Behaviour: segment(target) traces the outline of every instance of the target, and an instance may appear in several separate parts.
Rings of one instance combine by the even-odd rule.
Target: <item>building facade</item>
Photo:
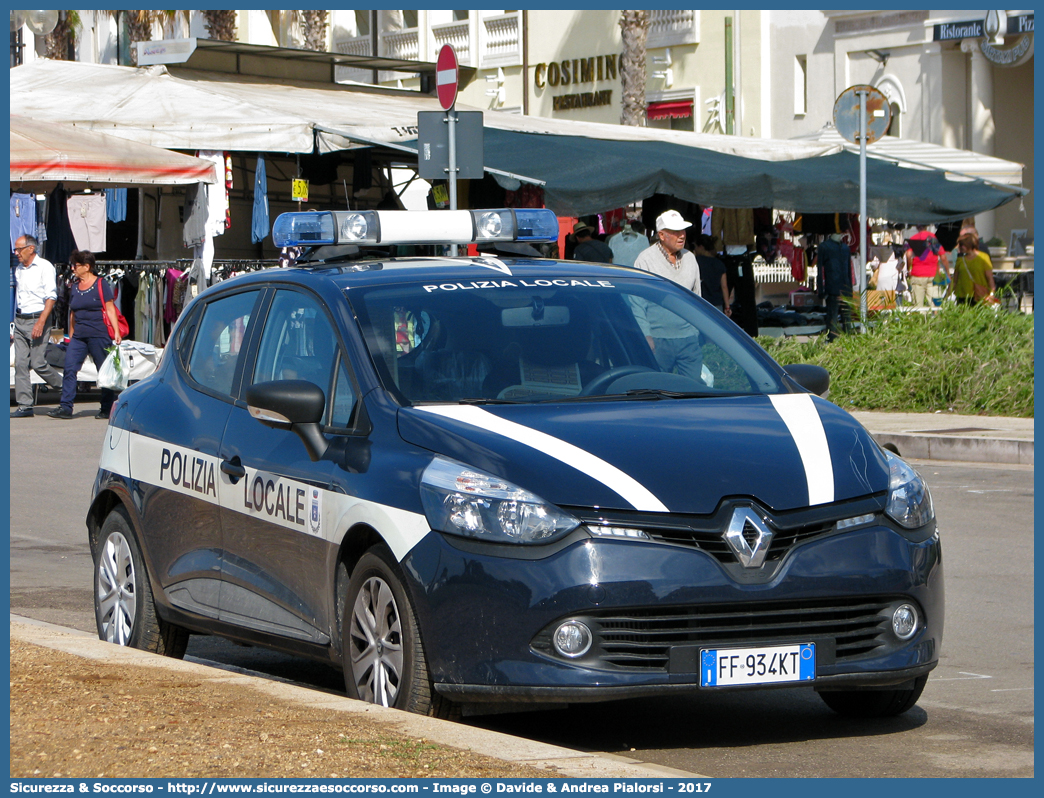
[[[1023,186],[1033,188],[1033,11],[900,10],[883,11],[745,10],[650,10],[645,90],[647,126],[782,139],[812,134],[831,121],[835,99],[849,85],[871,84],[887,95],[894,116],[889,132],[898,137],[991,155],[1024,164]],[[461,64],[477,68],[479,76],[460,92],[459,102],[473,107],[543,117],[618,124],[622,118],[621,63],[623,48],[619,10],[335,10],[328,12],[327,49],[333,52],[433,61],[442,45],[453,44]],[[80,11],[76,59],[106,63],[129,63],[130,43],[126,19],[107,11]],[[300,12],[245,10],[237,11],[237,39],[257,44],[300,48],[305,37]],[[976,219],[984,238],[1024,229],[1033,237],[1033,194]],[[166,13],[153,23],[153,39],[208,35],[200,11]],[[337,67],[335,80],[420,88],[417,76]],[[31,33],[23,57],[35,57]],[[727,84],[734,91],[734,105],[728,105]]]

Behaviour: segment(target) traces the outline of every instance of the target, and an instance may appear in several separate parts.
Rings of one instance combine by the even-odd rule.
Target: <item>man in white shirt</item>
[[[16,297],[17,305],[14,326],[13,341],[15,349],[15,396],[18,406],[11,414],[11,418],[33,417],[34,413],[33,393],[30,378],[30,368],[54,389],[61,389],[63,376],[44,359],[51,328],[50,317],[57,298],[55,269],[52,263],[37,254],[38,241],[31,235],[23,235],[16,240],[15,251],[20,264],[16,268]]]
[[[673,371],[696,380],[701,380],[703,358],[697,330],[682,318],[656,304],[634,299],[632,304],[637,322],[643,331],[660,367],[667,372]],[[642,252],[633,263],[635,267],[664,277],[699,295],[701,294],[700,267],[693,253],[685,249],[686,231],[691,225],[677,211],[669,210],[660,215],[656,221],[657,242]]]

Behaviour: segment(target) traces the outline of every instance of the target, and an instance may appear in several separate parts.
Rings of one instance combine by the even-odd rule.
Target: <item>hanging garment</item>
[[[723,242],[724,246],[741,246],[746,247],[754,243],[754,232],[753,209],[715,208],[712,218],[712,234]]]
[[[169,325],[173,324],[177,319],[181,309],[181,306],[176,307],[177,288],[179,279],[183,276],[183,272],[179,270],[168,268],[165,274],[165,297],[163,319]]]
[[[37,211],[36,200],[33,194],[12,193],[10,199],[10,210],[11,214],[10,225],[11,247],[13,251],[18,238],[24,235],[37,236]]]
[[[67,263],[71,251],[77,248],[69,223],[67,199],[68,195],[62,184],[58,184],[51,194],[48,200],[47,217],[48,239],[44,248],[44,257],[54,263]]]
[[[620,265],[633,266],[638,255],[649,246],[647,239],[630,228],[625,228],[624,230],[608,239],[608,244],[613,253],[613,263]]]
[[[230,204],[228,198],[233,188],[233,171],[232,158],[230,154],[225,153],[224,161],[225,169],[226,204],[225,219],[225,230],[229,229],[231,225]]]
[[[208,195],[204,185],[199,182],[186,186],[183,232],[183,244],[187,247],[193,247],[201,244],[206,236],[206,228],[208,216]]]
[[[208,151],[200,150],[197,156],[215,163],[215,174],[220,178],[217,183],[207,185],[206,190],[208,197],[207,219],[205,228],[207,233],[212,236],[222,235],[226,228],[226,213],[229,207],[227,182],[226,184],[225,154],[220,151]]]
[[[265,161],[262,155],[258,155],[255,176],[251,238],[253,243],[261,243],[269,235],[269,209],[267,193],[267,181]]]
[[[47,240],[46,215],[47,201],[45,195],[42,195],[37,199],[36,206],[37,230],[36,235],[38,241],[41,245]]]
[[[122,222],[126,220],[127,210],[127,188],[105,189],[106,205],[106,211],[108,220],[114,223]]]
[[[103,193],[71,194],[67,200],[69,225],[78,249],[97,253],[106,251],[106,199]]]

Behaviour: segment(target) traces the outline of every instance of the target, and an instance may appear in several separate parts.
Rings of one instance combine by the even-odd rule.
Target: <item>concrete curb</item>
[[[903,458],[930,460],[1034,465],[1034,441],[1002,438],[978,438],[871,431],[871,435],[882,446],[890,443],[896,447]]]
[[[365,715],[373,722],[387,725],[390,732],[409,737],[419,738],[509,762],[527,765],[571,778],[709,778],[701,775],[609,754],[583,752],[428,717],[420,716],[298,686],[254,676],[222,670],[196,662],[173,659],[138,650],[109,644],[88,633],[11,614],[10,633],[12,639],[111,664],[125,664],[163,669],[218,683],[243,685],[265,693],[274,700],[331,711]]]

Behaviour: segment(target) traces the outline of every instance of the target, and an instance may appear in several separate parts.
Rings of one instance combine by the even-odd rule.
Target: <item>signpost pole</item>
[[[867,123],[867,100],[868,92],[860,89],[857,93],[859,100],[860,175],[859,216],[860,229],[859,234],[858,288],[860,295],[860,320],[865,329],[867,317],[866,273],[867,251],[866,230],[867,232],[866,183],[867,178],[866,171]]]
[[[447,150],[448,162],[447,175],[449,194],[450,210],[457,210],[457,179],[458,171],[456,148],[456,138],[458,117],[455,108],[455,101],[459,86],[459,63],[453,45],[446,44],[440,49],[436,63],[436,91],[440,105],[446,113],[444,120],[447,125]],[[450,248],[451,256],[458,256],[458,246],[453,243]]]
[[[448,125],[448,181],[450,209],[457,210],[457,180],[456,133],[457,113],[455,108],[447,111],[446,121]],[[458,245],[453,243],[450,247],[450,254],[455,258],[458,254]]]

